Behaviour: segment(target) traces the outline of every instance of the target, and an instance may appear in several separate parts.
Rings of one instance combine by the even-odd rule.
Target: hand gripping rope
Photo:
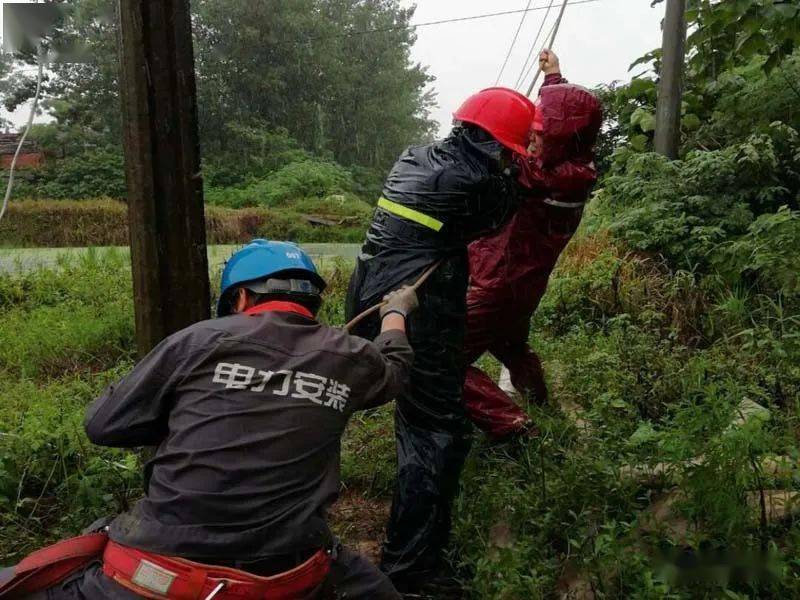
[[[369,316],[380,310],[381,308],[387,304],[384,300],[359,314],[347,323],[344,327],[345,330],[350,331],[356,325]],[[430,266],[410,288],[416,292],[441,264],[444,261],[440,260]]]

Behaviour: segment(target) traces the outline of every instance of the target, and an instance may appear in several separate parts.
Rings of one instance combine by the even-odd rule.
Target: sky
[[[661,45],[660,23],[663,16],[664,4],[651,8],[651,0],[598,0],[587,4],[568,5],[554,47],[561,60],[563,74],[571,81],[589,87],[631,78],[627,68],[637,57]],[[417,28],[418,39],[412,51],[412,60],[428,66],[428,72],[436,78],[431,85],[437,93],[437,106],[431,115],[439,123],[442,136],[448,131],[453,111],[472,93],[494,84],[521,18],[521,13],[484,19]],[[417,5],[413,23],[419,23],[498,12],[525,9],[527,0],[400,0],[402,6]],[[528,13],[499,85],[514,86],[546,11],[536,10]],[[542,37],[546,36],[557,15],[562,0],[554,0]],[[27,117],[27,107],[22,107],[9,116],[13,123],[21,126]],[[531,8],[545,9],[551,0],[531,0]],[[9,118],[8,112],[0,107],[0,117]]]
[[[631,78],[628,68],[635,59],[661,45],[660,23],[663,17],[664,4],[650,9],[651,0],[598,0],[597,2],[567,7],[553,49],[560,58],[563,74],[572,82],[589,87]],[[418,39],[412,51],[413,60],[429,66],[429,73],[437,78],[432,84],[437,92],[438,107],[432,115],[440,125],[440,134],[446,133],[452,119],[451,115],[464,99],[480,89],[494,85],[521,18],[520,13],[486,19],[417,28]],[[400,0],[403,6],[418,5],[413,21],[417,23],[526,8],[527,0],[412,0]],[[528,13],[500,84],[513,88],[546,10],[537,10]],[[555,0],[543,32],[543,39],[556,19],[562,0]],[[530,8],[547,7],[549,0],[532,0]]]

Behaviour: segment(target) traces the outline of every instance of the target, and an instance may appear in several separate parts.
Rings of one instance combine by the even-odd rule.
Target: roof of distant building
[[[21,135],[18,133],[0,133],[0,155],[13,155],[16,151]],[[40,150],[37,143],[31,140],[26,140],[23,145],[22,152],[24,154],[40,153]]]

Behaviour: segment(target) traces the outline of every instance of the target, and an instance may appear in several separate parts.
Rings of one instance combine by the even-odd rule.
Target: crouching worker
[[[224,270],[217,319],[198,323],[167,338],[136,366],[126,378],[109,388],[88,410],[85,424],[88,437],[96,444],[117,447],[157,446],[154,457],[145,467],[146,496],[129,511],[116,517],[107,529],[38,552],[15,567],[16,580],[0,586],[0,598],[23,597],[39,588],[34,598],[106,599],[159,598],[193,599],[400,598],[387,577],[362,557],[337,545],[326,523],[326,512],[339,494],[340,440],[351,413],[390,401],[404,391],[413,354],[405,335],[405,317],[417,304],[415,292],[405,288],[389,294],[381,313],[381,333],[372,343],[315,321],[325,283],[306,254],[294,244],[256,240],[232,256]]]

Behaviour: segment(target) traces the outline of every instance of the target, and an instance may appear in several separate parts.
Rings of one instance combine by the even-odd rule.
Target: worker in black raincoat
[[[420,307],[409,321],[409,340],[416,354],[408,390],[397,398],[395,418],[398,465],[398,473],[381,566],[400,590],[410,591],[439,576],[443,549],[449,538],[452,505],[463,463],[469,448],[469,428],[461,401],[465,370],[461,358],[465,329],[468,272],[467,243],[503,225],[515,210],[515,162],[527,154],[534,114],[532,101],[512,89],[490,88],[470,97],[454,115],[454,129],[445,140],[407,149],[400,157],[387,178],[350,283],[346,306],[349,318],[372,305],[397,286],[415,281],[428,267],[439,262],[438,268],[418,291]],[[378,321],[363,320],[353,333],[372,339],[378,332]]]

